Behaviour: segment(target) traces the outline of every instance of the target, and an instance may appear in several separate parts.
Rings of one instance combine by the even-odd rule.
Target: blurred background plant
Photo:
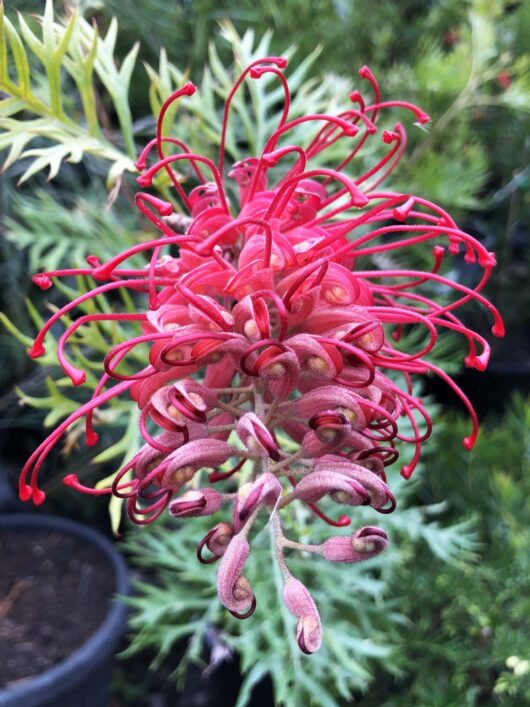
[[[265,600],[243,634],[219,609],[208,572],[189,561],[189,550],[200,533],[200,524],[162,524],[141,533],[128,533],[125,544],[140,578],[131,621],[132,643],[116,676],[116,705],[144,705],[157,694],[168,705],[199,704],[200,692],[235,667],[232,690],[223,688],[228,705],[260,703],[338,705],[355,699],[365,705],[447,707],[530,704],[528,601],[530,494],[528,474],[530,404],[517,396],[501,415],[501,384],[530,390],[529,186],[530,58],[525,52],[530,28],[530,3],[505,0],[405,0],[399,3],[374,0],[370,4],[332,0],[280,2],[153,0],[132,4],[119,0],[48,3],[41,21],[42,3],[15,0],[7,4],[0,34],[0,143],[9,167],[0,181],[3,232],[0,266],[4,284],[0,305],[3,325],[0,410],[3,458],[17,466],[47,427],[66,415],[78,403],[68,379],[53,376],[54,344],[37,367],[23,353],[40,318],[65,295],[87,288],[81,279],[37,296],[28,273],[53,267],[78,265],[95,250],[102,258],[148,237],[148,230],[133,208],[135,155],[154,133],[154,116],[173,87],[191,77],[201,89],[169,118],[178,137],[215,155],[220,133],[219,99],[226,96],[236,72],[256,56],[272,53],[292,56],[290,84],[297,92],[292,115],[338,107],[354,86],[358,68],[367,63],[380,79],[385,95],[406,97],[423,107],[434,119],[427,135],[411,128],[408,156],[392,186],[437,200],[498,255],[499,265],[489,292],[507,320],[508,338],[497,350],[492,369],[502,378],[461,379],[470,396],[491,406],[484,389],[494,389],[495,412],[487,421],[477,449],[470,455],[460,447],[465,421],[455,412],[439,419],[429,457],[414,482],[397,488],[400,505],[386,525],[393,536],[392,550],[358,569],[330,568],[309,581],[328,627],[324,650],[307,664],[290,651],[291,620],[278,609],[276,577],[255,579]],[[137,446],[133,408],[116,402],[105,413],[102,450],[97,456],[78,443],[79,429],[73,429],[55,466],[92,476],[99,465],[110,471]],[[257,151],[275,118],[280,89],[265,75],[247,94],[249,109],[241,99],[235,105],[239,120],[238,137],[227,145],[232,160]],[[79,329],[72,354],[87,365],[87,343],[101,353],[107,340],[120,338],[120,323],[111,327],[97,324]],[[47,488],[56,510],[106,524],[105,511],[66,495],[52,478]],[[134,308],[134,301],[98,302],[91,306]],[[256,565],[268,563],[265,537],[256,559]],[[113,528],[119,525],[120,507],[111,507]],[[145,664],[154,660],[154,677],[146,677]],[[164,196],[168,185],[162,179],[155,184]],[[445,353],[450,360],[454,347],[450,340]],[[34,306],[23,304],[30,293]],[[209,663],[206,679],[199,672]]]

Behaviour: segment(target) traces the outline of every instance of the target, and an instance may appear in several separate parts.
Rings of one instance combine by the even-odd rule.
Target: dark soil
[[[47,670],[67,657],[93,634],[105,617],[115,589],[114,574],[108,561],[97,548],[63,532],[40,529],[0,529],[0,687],[8,687],[19,681]]]

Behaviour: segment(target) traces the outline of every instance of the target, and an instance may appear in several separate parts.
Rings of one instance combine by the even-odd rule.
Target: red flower
[[[497,74],[496,80],[501,89],[505,91],[509,88],[512,82],[512,76],[506,70],[502,70]]]
[[[248,67],[234,86],[224,109],[218,166],[207,157],[191,153],[183,142],[161,135],[165,111],[182,95],[191,96],[196,90],[190,82],[170,96],[162,107],[156,137],[143,151],[138,162],[140,187],[148,188],[159,171],[166,172],[189,219],[173,216],[174,205],[142,190],[135,198],[139,209],[160,231],[159,237],[134,246],[104,264],[92,255],[87,268],[37,274],[33,281],[45,290],[53,277],[69,274],[90,275],[101,284],[56,312],[39,333],[29,355],[36,357],[44,354],[44,338],[52,325],[82,302],[122,287],[148,296],[145,312],[86,315],[74,321],[58,342],[59,363],[77,386],[86,376],[70,362],[65,351],[70,335],[82,324],[96,319],[140,321],[143,333],[112,347],[105,358],[103,375],[91,399],[65,420],[31,456],[20,477],[20,497],[38,504],[45,500],[36,478],[44,460],[69,425],[85,416],[88,445],[98,442],[92,426],[93,409],[126,392],[141,409],[140,430],[146,445],[116,476],[111,488],[95,491],[84,486],[71,474],[63,482],[87,493],[113,493],[127,500],[127,513],[136,523],[148,523],[168,508],[178,518],[210,514],[232,503],[232,523],[217,523],[199,545],[198,556],[204,563],[223,558],[217,582],[222,602],[238,616],[250,615],[255,605],[254,593],[241,571],[250,554],[249,534],[260,512],[272,518],[289,609],[299,618],[298,643],[308,653],[320,646],[320,618],[308,591],[290,575],[282,555],[286,547],[307,549],[335,562],[356,562],[381,552],[388,542],[384,530],[366,527],[348,536],[330,538],[320,546],[302,546],[284,538],[279,514],[294,500],[304,502],[332,526],[347,526],[351,518],[329,519],[316,504],[326,497],[351,509],[362,503],[382,513],[393,511],[396,502],[386,482],[385,467],[397,460],[396,440],[410,444],[411,454],[400,471],[408,479],[415,467],[432,424],[421,400],[413,394],[412,377],[432,372],[447,382],[469,410],[473,429],[463,444],[471,450],[478,432],[477,417],[470,402],[454,381],[428,358],[444,328],[464,336],[469,348],[465,365],[484,371],[489,357],[489,343],[461,322],[456,311],[468,303],[484,305],[493,319],[492,334],[503,336],[502,318],[481,293],[496,262],[492,253],[458,226],[442,208],[418,196],[383,189],[381,184],[393,172],[406,150],[406,132],[401,124],[379,134],[378,117],[392,107],[409,111],[420,124],[430,119],[421,109],[403,101],[382,102],[377,83],[367,66],[359,71],[374,93],[371,100],[354,91],[345,110],[338,115],[312,114],[289,120],[289,93],[282,73],[286,60],[269,56]],[[225,146],[231,101],[246,76],[253,80],[272,72],[284,86],[285,106],[278,125],[260,153],[235,164],[227,174],[239,192],[239,206],[231,203],[225,178]],[[463,251],[465,263],[477,263],[484,272],[473,289],[441,274],[442,263]],[[432,249],[432,268],[425,271],[388,265],[390,255],[423,245]],[[210,469],[209,481],[214,484],[243,472],[245,483],[237,493],[185,487],[201,469]],[[151,350],[143,368],[131,376],[117,373],[118,364],[140,344],[148,342]],[[355,158],[367,141],[378,141],[387,152],[365,172],[358,175]],[[422,331],[416,350],[406,351],[399,347],[404,330]],[[329,151],[338,142],[344,146],[340,164],[322,168]],[[288,144],[294,127],[305,125],[309,136],[303,145]],[[127,260],[139,252],[151,257],[145,269],[128,269]],[[173,168],[177,163],[199,185],[186,191]],[[297,451],[281,448],[287,435]],[[189,221],[183,234],[170,225]],[[201,555],[205,544],[214,555],[208,560]],[[400,419],[405,418],[412,432],[402,432]],[[431,293],[447,293],[440,304]],[[283,162],[293,165],[278,177]],[[180,151],[166,155],[168,145]],[[295,488],[287,493],[286,480]]]

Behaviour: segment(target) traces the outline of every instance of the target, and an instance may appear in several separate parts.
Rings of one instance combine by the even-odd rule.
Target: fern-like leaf
[[[109,186],[125,171],[134,172],[135,151],[128,99],[128,92],[139,46],[134,46],[118,68],[114,55],[117,26],[112,22],[105,38],[99,37],[97,29],[73,12],[68,20],[57,22],[54,17],[52,0],[47,0],[39,32],[33,30],[21,14],[18,19],[19,29],[5,16],[3,6],[0,2],[0,90],[5,96],[0,101],[0,149],[10,148],[4,170],[19,159],[31,159],[30,165],[18,181],[23,182],[39,171],[47,169],[49,178],[55,177],[63,161],[78,162],[88,153],[112,164],[109,173]],[[105,87],[119,120],[120,133],[111,140],[103,134],[97,112],[94,82],[95,74]],[[36,57],[45,71],[47,90],[47,96],[32,82],[30,69],[33,59],[31,55]],[[65,94],[66,74],[73,80],[79,93],[81,110],[71,98],[70,87]],[[28,145],[38,139],[39,145],[28,149]]]

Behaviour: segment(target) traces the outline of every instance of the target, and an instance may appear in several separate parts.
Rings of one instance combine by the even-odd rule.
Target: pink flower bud
[[[249,545],[246,539],[236,534],[231,540],[223,556],[217,575],[217,590],[221,603],[237,618],[246,618],[252,614],[255,608],[255,596],[247,579],[241,575],[244,566],[249,554]]]
[[[233,325],[233,318],[231,313],[218,302],[212,298],[202,295],[196,295],[196,305],[190,303],[189,310],[189,315],[191,320],[196,324],[210,327],[214,320],[221,329],[227,329]],[[205,311],[200,307],[204,307]]]
[[[288,351],[279,355],[260,371],[260,376],[266,380],[272,400],[286,400],[295,388],[298,382],[300,373],[300,365],[295,353],[291,351]]]
[[[376,527],[368,526],[357,530],[350,536],[337,536],[328,539],[320,546],[322,553],[327,560],[337,563],[351,563],[369,559],[374,557],[382,552],[386,547],[388,543],[388,538],[386,533],[381,529]]]
[[[146,444],[140,450],[137,454],[134,460],[134,469],[136,477],[141,481],[146,477],[149,472],[156,468],[164,457],[163,453]]]
[[[235,305],[233,310],[234,322],[234,330],[239,333],[243,334],[251,341],[255,342],[262,338],[270,338],[270,318],[268,310],[262,299],[254,300],[248,295]]]
[[[280,342],[268,346],[259,352],[262,347],[261,342],[255,342],[247,351],[240,361],[240,368],[245,374],[261,378],[268,386],[272,398],[282,400],[288,397],[297,384],[300,372],[300,366],[297,357],[294,352],[289,350]]]
[[[170,393],[170,402],[189,420],[201,423],[205,423],[205,413],[214,408],[217,402],[217,396],[205,386],[190,378],[186,378],[175,382]]]
[[[215,468],[224,463],[233,455],[233,449],[228,443],[215,439],[201,439],[186,443],[168,456],[165,463],[165,471],[162,481],[162,486],[177,490],[190,480],[197,471],[202,468]]]
[[[324,385],[305,393],[293,402],[293,411],[296,416],[308,420],[317,413],[324,410],[337,411],[343,414],[347,419],[353,429],[362,430],[366,425],[366,420],[356,396],[342,386],[334,385]]]
[[[317,458],[337,450],[344,444],[345,440],[343,436],[332,438],[332,441],[327,441],[319,436],[314,430],[310,430],[303,437],[301,446],[304,457]]]
[[[347,268],[340,264],[331,262],[321,283],[321,293],[324,300],[332,306],[347,306],[355,304],[358,298],[360,290],[358,279]]]
[[[340,373],[344,365],[342,357],[336,350],[331,347],[320,343],[310,335],[304,333],[296,335],[287,339],[285,343],[293,350],[299,359],[302,370],[320,379],[332,379]]]
[[[384,330],[376,317],[370,314],[362,307],[354,305],[336,306],[314,309],[307,321],[305,330],[317,334],[325,334],[351,343],[357,347],[372,353],[376,353],[384,342]],[[363,297],[361,288],[359,292],[359,299]]]
[[[271,433],[259,418],[253,412],[248,412],[238,420],[236,428],[238,434],[241,440],[250,451],[262,450],[270,457],[276,461],[280,459],[278,444]]]
[[[194,216],[195,216],[213,205],[219,205],[219,192],[215,183],[207,182],[196,187],[189,193],[189,201],[193,211],[192,212]]]
[[[223,495],[214,489],[206,488],[202,489],[192,490],[188,491],[178,498],[170,502],[168,509],[171,516],[178,517],[190,517],[205,516],[214,513],[220,509],[223,501]]]
[[[315,503],[324,496],[330,494],[336,502],[354,506],[361,505],[367,505],[370,501],[370,495],[359,482],[344,475],[332,472],[314,471],[301,479],[294,489],[294,493],[297,498],[309,503]]]
[[[352,457],[355,463],[367,469],[386,482],[386,475],[383,462],[381,458],[375,454],[365,455],[363,457],[363,452],[360,452]]]
[[[232,334],[228,339],[220,340],[216,337],[212,335],[212,340],[207,339],[200,341],[191,348],[190,357],[194,361],[196,365],[201,366],[219,362],[225,354],[231,354],[235,356],[241,356],[245,351],[248,342],[242,338]]]
[[[311,596],[305,586],[298,580],[291,577],[285,583],[283,595],[284,601],[288,609],[299,619],[297,627],[296,639],[300,648],[304,653],[309,654],[316,652],[320,648],[322,637],[322,631],[320,617],[316,606]]]
[[[332,455],[328,455],[316,461],[315,468],[315,472],[324,473],[328,472],[340,474],[358,482],[369,495],[370,499],[370,505],[379,511],[387,513],[392,512],[395,508],[395,499],[387,485],[380,477],[368,469],[364,467],[337,456]],[[390,505],[387,509],[385,507],[390,500]]]
[[[189,323],[188,309],[187,305],[181,304],[162,304],[158,309],[150,310],[146,313],[146,319],[152,329],[159,332],[175,330]]]
[[[170,402],[170,395],[172,386],[165,386],[154,393],[151,398],[150,402],[152,406],[150,411],[150,415],[154,422],[164,429],[171,431],[183,430],[187,427],[188,419]]]
[[[344,439],[351,429],[351,426],[347,418],[342,412],[330,410],[324,410],[312,416],[309,420],[309,425],[315,432],[318,438],[323,442],[329,444],[335,444]]]
[[[284,296],[289,312],[289,321],[294,327],[304,322],[317,305],[319,298],[319,287],[308,285],[307,280],[300,271],[294,271],[291,277],[284,278],[277,288],[278,292],[285,290]],[[305,243],[303,242],[295,245],[295,250],[298,254],[302,254],[305,248],[310,247],[311,241]],[[310,270],[308,270],[308,276],[312,271],[315,265],[312,265]]]
[[[165,369],[143,379],[136,381],[131,388],[131,398],[137,402],[140,409],[144,409],[149,404],[154,393],[170,381],[174,380],[177,374],[174,369],[166,370],[170,368],[166,365]],[[191,366],[179,367],[178,371],[183,376],[188,375],[196,370],[195,365]],[[155,347],[153,346],[151,352]]]
[[[262,504],[271,507],[276,503],[282,492],[282,486],[278,479],[271,473],[267,472],[260,475],[260,477],[253,483],[246,484],[239,489],[237,501],[234,505],[234,525],[237,527],[246,520],[257,507]]]

